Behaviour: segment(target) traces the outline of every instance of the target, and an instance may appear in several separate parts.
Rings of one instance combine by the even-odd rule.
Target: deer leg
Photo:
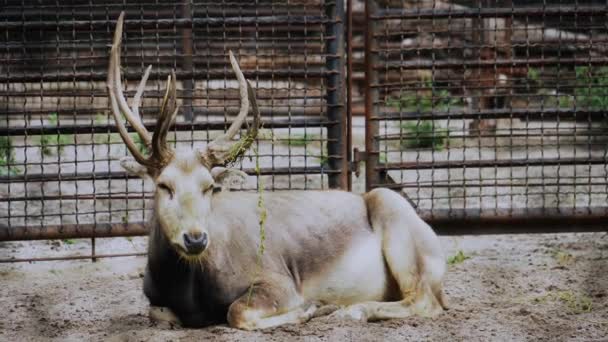
[[[413,208],[403,197],[392,191],[385,189],[377,189],[367,194],[365,198],[373,230],[382,238],[382,251],[390,272],[399,287],[401,300],[393,302],[365,302],[352,305],[336,312],[332,316],[342,318],[348,318],[362,321],[400,318],[404,318],[414,314],[422,316],[432,317],[442,312],[445,307],[445,302],[442,289],[442,282],[446,266],[438,240],[430,228],[419,217]]]
[[[317,305],[306,303],[303,299],[297,292],[291,280],[287,277],[281,276],[266,280],[259,281],[253,284],[253,288],[248,289],[241,297],[231,304],[228,311],[228,322],[231,327],[247,330],[263,329],[286,324],[302,323],[311,319],[317,309]]]
[[[168,323],[172,325],[181,325],[180,321],[177,317],[172,311],[172,310],[166,307],[156,306],[149,306],[149,318],[154,321],[158,323]]]

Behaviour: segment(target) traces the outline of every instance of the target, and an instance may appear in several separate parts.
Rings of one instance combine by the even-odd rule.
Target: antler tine
[[[143,165],[147,165],[147,160],[144,155],[140,151],[129,135],[127,130],[124,124],[120,109],[115,92],[115,84],[114,80],[116,76],[115,70],[118,62],[116,59],[120,57],[116,53],[119,47],[115,44],[113,44],[111,50],[109,62],[109,66],[107,84],[111,106],[113,116],[120,135],[129,150],[138,163]],[[122,20],[124,13],[121,14],[118,21],[119,23],[115,32],[114,41],[116,43],[118,35],[119,38],[122,34]]]
[[[167,80],[167,87],[155,129],[152,142],[152,154],[157,161],[157,162],[161,164],[171,157],[172,152],[166,142],[166,137],[171,124],[179,111],[179,106],[177,105],[176,94],[176,77],[173,70],[172,73]]]
[[[128,105],[122,90],[123,89],[122,85],[120,69],[120,48],[122,40],[122,36],[124,21],[124,12],[121,13],[117,21],[117,25],[113,39],[112,52],[115,56],[114,72],[114,87],[115,97],[117,98],[119,107],[126,119],[133,127],[147,146],[150,146],[151,140],[149,133],[143,124],[139,114],[139,107],[140,101],[149,73],[151,66],[148,67],[139,84],[133,103],[134,112]]]
[[[223,165],[233,162],[241,157],[251,145],[257,134],[259,123],[259,113],[253,89],[249,83],[245,78],[233,53],[229,51],[230,62],[238,80],[240,97],[240,110],[233,122],[224,135],[218,137],[208,144],[207,148],[203,153],[203,158],[208,165]],[[254,113],[255,117],[255,122],[254,127],[249,129],[246,136],[233,145],[228,144],[228,140],[232,139],[240,129],[246,118],[249,111],[250,101],[255,103]]]
[[[238,82],[239,86],[240,102],[240,109],[238,114],[231,125],[228,129],[225,134],[215,139],[213,143],[221,143],[229,140],[233,138],[240,129],[249,111],[249,102],[247,86],[247,81],[241,70],[239,65],[231,50],[229,50],[229,57],[232,68],[236,75]]]
[[[135,96],[133,98],[131,108],[135,118],[139,119],[140,124],[142,122],[141,117],[139,113],[139,107],[141,103],[141,98],[143,94],[145,87],[147,81],[151,70],[153,65],[149,65],[146,69],[145,73],[141,80],[136,92]]]
[[[231,148],[226,154],[224,164],[228,165],[233,163],[240,159],[252,145],[256,138],[260,127],[261,127],[261,121],[260,114],[254,90],[249,81],[247,81],[247,86],[248,96],[251,106],[253,117],[253,125],[249,127],[244,137]]]

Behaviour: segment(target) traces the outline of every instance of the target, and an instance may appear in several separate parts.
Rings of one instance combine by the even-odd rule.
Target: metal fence
[[[367,187],[387,186],[403,192],[414,202],[422,216],[444,233],[470,233],[604,230],[608,209],[608,116],[608,30],[605,25],[608,12],[608,4],[598,1],[460,1],[426,0],[421,1],[367,0],[366,5],[367,32],[366,39],[366,133]]]
[[[182,111],[170,136],[171,144],[201,146],[222,132],[238,109],[237,86],[227,61],[228,50],[234,50],[247,77],[254,82],[264,124],[255,147],[266,189],[299,189],[350,188],[350,171],[358,169],[356,163],[365,162],[366,188],[389,187],[406,195],[435,229],[444,234],[603,230],[608,211],[608,56],[608,30],[605,25],[608,5],[597,1],[499,1],[387,0],[343,1],[313,0],[256,3],[237,1],[215,3],[194,1],[46,1],[30,2],[3,0],[0,21],[0,241],[15,240],[144,235],[151,193],[151,185],[125,175],[116,161],[127,153],[109,115],[105,86],[109,42],[120,10],[127,11],[122,58],[127,94],[131,93],[148,63],[154,66],[142,109],[145,124],[152,129],[164,86],[161,82],[172,69],[176,69]],[[351,165],[351,113],[365,113],[365,151],[355,151]],[[256,189],[255,158],[252,152],[241,165],[251,176],[244,189]]]
[[[202,146],[228,127],[239,107],[237,85],[228,61],[228,49],[234,52],[245,75],[255,87],[262,118],[262,130],[255,145],[265,187],[270,190],[346,188],[348,175],[344,73],[344,6],[342,1],[309,0],[259,3],[247,1],[214,2],[200,1],[40,1],[35,2],[3,0],[0,9],[0,241],[142,235],[146,231],[143,225],[150,213],[151,184],[125,175],[117,160],[128,153],[119,137],[110,114],[105,83],[109,46],[120,10],[126,12],[122,57],[127,95],[131,96],[147,65],[153,66],[142,106],[143,121],[151,130],[162,98],[163,82],[172,69],[176,70],[181,111],[168,140],[175,145]],[[251,153],[242,162],[241,168],[252,175],[243,189],[256,189],[255,156]]]

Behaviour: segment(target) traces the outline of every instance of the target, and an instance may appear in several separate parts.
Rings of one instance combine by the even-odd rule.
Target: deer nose
[[[197,231],[193,232],[188,232],[183,234],[184,245],[188,254],[198,254],[202,252],[206,247],[208,243],[208,238],[207,233],[203,233]]]

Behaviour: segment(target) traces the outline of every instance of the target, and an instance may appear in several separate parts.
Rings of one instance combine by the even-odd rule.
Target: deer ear
[[[237,187],[241,185],[246,182],[247,178],[247,174],[241,170],[222,167],[215,167],[211,170],[211,174],[215,182],[221,185],[222,187],[231,188]]]
[[[120,164],[130,175],[134,175],[143,178],[147,178],[149,177],[147,168],[144,166],[138,163],[134,158],[130,157],[124,157],[120,159]]]

